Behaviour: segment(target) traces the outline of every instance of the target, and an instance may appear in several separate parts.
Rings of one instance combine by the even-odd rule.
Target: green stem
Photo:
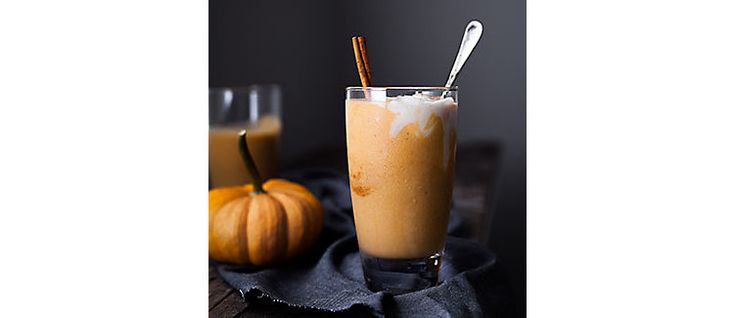
[[[253,183],[254,189],[254,194],[264,193],[262,180],[259,174],[251,154],[248,149],[246,138],[246,130],[242,130],[239,134],[238,142],[239,146],[239,150],[244,163]]]

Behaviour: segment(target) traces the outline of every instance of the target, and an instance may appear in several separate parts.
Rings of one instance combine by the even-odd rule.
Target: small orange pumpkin
[[[323,209],[316,197],[301,185],[281,179],[273,179],[262,182],[246,144],[246,130],[240,133],[238,141],[241,155],[254,183],[240,186],[216,188],[209,191],[209,255],[214,260],[238,264],[268,265],[292,259],[306,251],[317,239],[322,229]]]

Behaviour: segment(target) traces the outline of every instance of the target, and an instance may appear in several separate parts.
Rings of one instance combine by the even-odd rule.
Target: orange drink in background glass
[[[262,178],[272,178],[278,173],[279,151],[279,143],[282,127],[280,112],[281,102],[281,91],[277,85],[253,85],[248,87],[216,88],[210,89],[209,113],[209,169],[210,187],[216,187],[240,185],[250,182],[250,178],[240,156],[238,148],[238,134],[243,129],[247,129],[247,144]]]

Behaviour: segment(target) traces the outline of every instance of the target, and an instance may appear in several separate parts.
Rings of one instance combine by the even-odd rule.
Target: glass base
[[[391,259],[372,257],[361,253],[362,264],[364,276],[368,289],[375,292],[382,291],[386,291],[395,294],[400,294],[419,290],[437,285],[438,279],[438,275],[441,263],[441,254],[438,253],[424,258],[408,259]]]

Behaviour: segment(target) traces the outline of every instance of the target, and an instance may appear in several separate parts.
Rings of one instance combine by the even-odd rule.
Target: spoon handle
[[[469,22],[466,28],[455,60],[448,79],[444,87],[451,87],[457,76],[478,42],[482,34],[483,28],[482,24],[478,20],[474,20]]]

